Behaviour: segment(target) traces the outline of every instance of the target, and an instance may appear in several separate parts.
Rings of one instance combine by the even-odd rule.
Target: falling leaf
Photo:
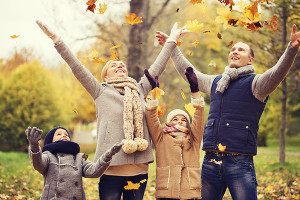
[[[218,0],[219,2],[225,4],[225,6],[229,5],[233,6],[236,4],[232,1],[234,0]]]
[[[233,45],[233,41],[230,41],[227,46],[227,47],[231,47]]]
[[[209,67],[216,68],[216,64],[212,59],[208,65]]]
[[[120,61],[119,57],[118,57],[116,52],[111,51],[111,55],[112,54],[110,58],[109,59],[109,60],[113,60]]]
[[[191,44],[195,47],[197,47],[197,46],[199,42],[197,39],[196,41]]]
[[[160,99],[163,94],[164,96],[165,92],[164,91],[157,87],[154,88],[154,89],[150,91],[150,93],[153,97],[155,99]]]
[[[258,6],[258,1],[255,1],[252,6],[251,4],[247,6],[246,6],[243,12],[243,14],[240,18],[238,24],[239,22],[239,25],[243,26],[249,29],[250,30],[257,30],[262,27],[261,23],[260,25],[261,15],[258,11],[257,4]]]
[[[193,116],[195,112],[196,109],[194,107],[190,102],[189,104],[185,104],[185,108],[188,112],[190,115],[191,116]]]
[[[74,109],[73,112],[76,114],[78,114],[78,111]]]
[[[226,148],[226,146],[224,146],[220,143],[219,142],[218,148],[220,152],[224,152]]]
[[[207,30],[202,33],[209,33],[211,31]]]
[[[219,39],[222,39],[222,37],[220,33],[218,33],[217,36]]]
[[[129,16],[125,16],[125,19],[128,24],[132,25],[140,23],[143,23],[142,19],[141,21],[142,17],[135,16],[137,15],[134,13],[130,13],[130,14]]]
[[[274,15],[271,20],[270,23],[270,25],[268,26],[271,30],[275,32],[275,31],[279,31],[278,26],[278,17],[275,15]]]
[[[247,6],[248,5],[245,1],[241,0],[242,1],[239,1],[235,4],[237,5],[239,9],[243,11]]]
[[[239,20],[231,16],[232,12],[229,7],[221,7],[217,8],[217,13],[220,15],[216,17],[215,22],[222,24],[223,22],[223,28],[226,29],[230,27],[230,26],[234,26],[237,22]]]
[[[194,4],[193,5],[198,3],[201,4],[202,2],[202,0],[190,0],[190,3]]]
[[[179,8],[177,8],[176,12],[179,12]]]
[[[132,183],[131,181],[127,181],[127,184],[129,185],[124,186],[124,189],[127,190],[138,190],[140,186],[140,183]]]
[[[123,46],[122,42],[121,44],[119,44],[110,48],[110,50],[115,49],[121,46]]]
[[[185,99],[186,101],[186,97],[182,89],[181,90],[181,95],[184,101]]]
[[[94,11],[96,7],[95,2],[98,0],[90,0],[86,3],[88,6],[89,7],[85,10],[88,11],[88,10],[94,13]]]
[[[202,29],[203,27],[203,23],[199,23],[198,20],[194,19],[196,20],[190,21],[192,20],[188,20],[186,24],[187,24],[187,29],[191,31],[192,32],[196,32]]]
[[[138,43],[142,45],[142,42],[138,41]]]
[[[85,158],[85,162],[87,160],[88,156],[87,154],[83,154],[82,157],[84,160]]]
[[[93,49],[92,52],[92,56],[88,56],[91,57],[96,57],[100,54],[99,53],[97,50]]]
[[[183,43],[182,42],[178,40],[177,39],[176,45],[179,46]]]
[[[166,105],[162,106],[158,106],[157,109],[157,117],[159,117],[164,116],[164,112],[166,108]]]
[[[102,58],[97,58],[93,57],[94,62],[99,63],[105,63],[109,60],[106,60]]]
[[[99,14],[104,14],[107,9],[107,4],[103,3],[103,7],[100,2],[99,7],[100,7],[99,10]]]
[[[10,36],[12,39],[18,38],[20,36],[18,35],[14,35]]]
[[[214,159],[212,159],[208,162],[212,162],[218,165],[221,165],[222,163],[222,161],[217,161]]]

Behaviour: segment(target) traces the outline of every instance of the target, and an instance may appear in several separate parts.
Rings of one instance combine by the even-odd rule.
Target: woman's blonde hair
[[[101,73],[101,80],[103,83],[106,75],[107,75],[107,71],[109,66],[114,60],[109,60],[105,65],[102,70]]]

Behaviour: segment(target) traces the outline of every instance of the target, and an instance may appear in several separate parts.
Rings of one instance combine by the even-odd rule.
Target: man
[[[178,47],[173,52],[172,59],[176,68],[181,76],[186,80],[184,75],[186,71],[194,70],[197,76],[200,91],[211,95],[211,101],[209,114],[203,137],[203,149],[206,153],[203,162],[201,175],[202,181],[202,198],[206,200],[215,200],[222,199],[228,186],[232,199],[241,200],[257,199],[257,183],[253,160],[253,156],[257,154],[257,141],[258,123],[270,93],[273,92],[280,83],[285,77],[292,65],[297,54],[300,43],[300,32],[296,32],[296,25],[293,25],[290,41],[287,48],[275,66],[268,70],[262,74],[255,74],[252,64],[254,61],[254,54],[252,49],[245,43],[239,42],[232,47],[228,56],[228,65],[225,69],[224,73],[220,75],[210,75],[204,74],[196,70],[188,60],[183,56]],[[168,36],[161,32],[157,32],[156,36],[160,44],[163,45]],[[219,145],[226,146],[225,151],[221,152],[218,147]]]

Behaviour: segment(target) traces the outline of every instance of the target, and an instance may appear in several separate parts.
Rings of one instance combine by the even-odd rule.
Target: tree
[[[45,131],[44,134],[49,130],[55,126],[64,125],[68,122],[63,116],[63,107],[57,101],[58,99],[54,83],[49,77],[45,68],[41,66],[39,62],[33,60],[32,62],[23,64],[12,72],[11,76],[7,78],[4,83],[0,95],[0,150],[11,150],[22,151],[26,149],[28,143],[24,131],[29,126],[33,127],[34,126],[41,128]]]

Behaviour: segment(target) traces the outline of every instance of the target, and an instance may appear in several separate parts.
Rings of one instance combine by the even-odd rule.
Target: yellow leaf
[[[132,183],[131,181],[127,181],[127,184],[129,185],[124,186],[124,189],[127,190],[138,190],[140,186],[140,183]]]
[[[224,146],[220,143],[219,142],[218,148],[220,152],[224,152],[226,148],[226,146]]]
[[[134,13],[130,13],[130,14],[129,16],[125,16],[125,19],[128,24],[132,25],[140,23],[143,23],[142,19],[141,21],[142,17],[135,16],[137,15]]]
[[[100,54],[99,53],[98,51],[94,49],[93,51],[92,49],[92,56],[89,57],[96,57]]]
[[[162,106],[158,106],[157,111],[157,117],[159,117],[164,116],[164,112],[166,108],[166,105]]]
[[[119,61],[120,59],[118,57],[116,52],[111,52],[112,54],[110,58],[108,59],[113,60]]]
[[[119,44],[110,48],[110,50],[115,49],[121,46],[123,46],[122,42],[121,44]]]
[[[182,89],[181,90],[181,95],[184,100],[186,100],[186,97]]]
[[[193,5],[198,3],[202,3],[202,0],[190,0],[190,3],[194,4]]]
[[[194,19],[196,20],[190,21],[192,20],[188,20],[186,24],[187,24],[187,29],[191,31],[192,32],[196,32],[202,29],[203,27],[203,23],[199,23],[198,20]]]
[[[199,42],[197,39],[196,41],[192,43],[194,46],[194,47],[198,47],[197,46]]]
[[[93,58],[94,62],[99,63],[106,63],[107,61],[108,60],[104,60],[103,58],[98,58],[98,59],[94,57]]]
[[[236,4],[240,10],[244,10],[247,6],[247,3],[244,1],[242,0],[236,3]]]
[[[191,116],[193,116],[195,112],[196,109],[194,107],[190,102],[189,104],[185,104],[185,108],[188,112],[190,115]]]
[[[139,182],[142,183],[143,183],[147,181],[148,180],[144,179]]]
[[[18,38],[20,36],[18,35],[14,35],[10,36],[12,39]]]
[[[165,92],[159,88],[157,87],[154,88],[154,89],[150,91],[150,93],[153,97],[155,99],[160,99],[162,95],[164,95]]]
[[[102,7],[101,3],[100,2],[99,7],[100,7],[99,10],[99,14],[104,14],[107,8],[107,4],[104,3]]]

